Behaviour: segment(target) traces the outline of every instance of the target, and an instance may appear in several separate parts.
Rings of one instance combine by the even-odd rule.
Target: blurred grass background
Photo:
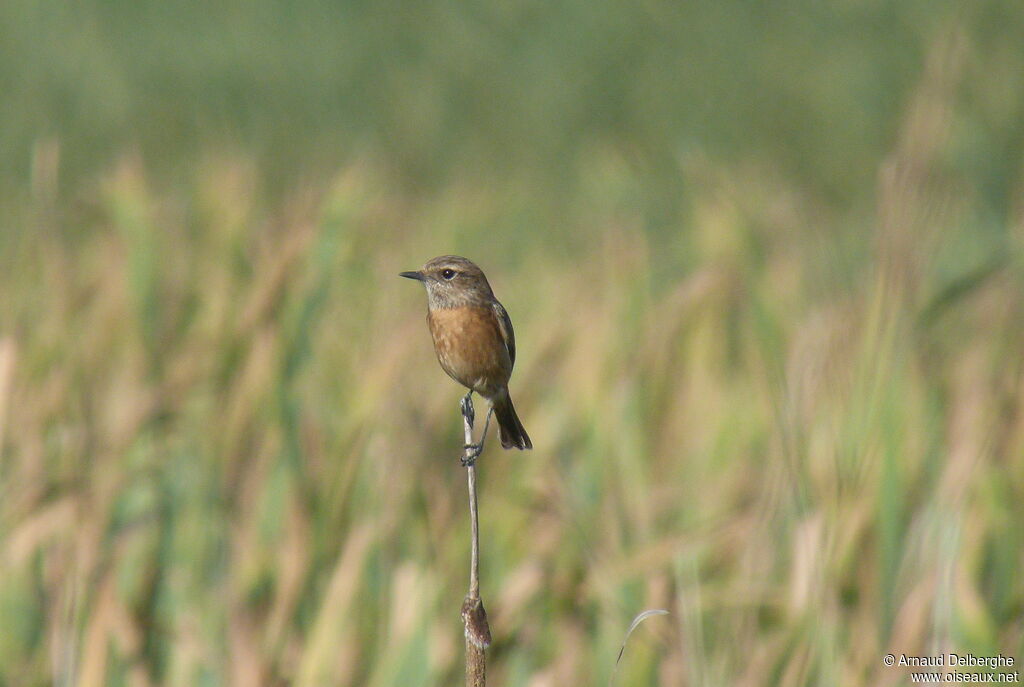
[[[1017,2],[619,2],[506,3],[158,2],[0,3],[0,13],[0,620],[0,685],[443,685],[461,681],[461,602],[469,576],[464,474],[458,465],[460,391],[436,366],[423,320],[424,294],[395,275],[443,252],[466,254],[482,265],[515,321],[520,354],[511,389],[537,449],[514,455],[490,446],[482,460],[483,591],[496,639],[489,661],[493,685],[606,685],[625,629],[644,608],[670,609],[632,634],[616,685],[890,685],[906,683],[906,672],[882,667],[884,653],[1001,652],[1024,660],[1024,256],[1024,6]]]

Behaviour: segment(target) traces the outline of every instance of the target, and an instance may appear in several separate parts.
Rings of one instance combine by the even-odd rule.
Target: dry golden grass
[[[626,626],[644,608],[670,609],[633,633],[617,685],[904,685],[906,672],[881,665],[884,653],[932,654],[951,650],[1024,656],[1024,534],[1024,282],[1024,213],[988,261],[973,261],[975,204],[944,175],[941,157],[951,127],[949,88],[965,49],[955,34],[937,42],[892,153],[879,172],[875,216],[846,227],[766,165],[684,161],[693,209],[676,236],[649,232],[629,201],[638,181],[614,153],[596,150],[569,219],[580,239],[560,243],[516,224],[530,206],[521,193],[464,180],[424,199],[392,193],[388,173],[369,159],[267,207],[255,192],[257,171],[243,160],[210,157],[187,190],[162,188],[130,154],[96,183],[88,202],[60,206],[47,189],[60,147],[40,147],[35,196],[15,211],[26,229],[2,257],[3,322],[0,336],[0,685],[452,685],[461,673],[461,604],[468,558],[457,388],[436,368],[423,322],[423,295],[395,276],[439,252],[465,252],[483,265],[516,324],[521,353],[511,387],[537,449],[522,455],[489,448],[480,462],[484,588],[495,636],[489,672],[495,685],[605,685]],[[488,236],[488,226],[519,226],[520,240]]]

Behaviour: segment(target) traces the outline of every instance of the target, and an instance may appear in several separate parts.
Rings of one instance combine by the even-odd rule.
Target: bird
[[[427,261],[420,270],[401,272],[399,276],[420,281],[425,285],[428,305],[427,320],[439,364],[449,377],[469,389],[463,401],[463,412],[472,415],[472,395],[474,391],[490,403],[488,422],[492,412],[498,423],[500,441],[503,448],[533,449],[532,442],[517,414],[508,390],[508,385],[516,356],[516,345],[512,322],[506,310],[496,298],[483,271],[469,259],[454,255],[442,255]],[[479,455],[487,429],[487,423],[479,445],[467,446]]]

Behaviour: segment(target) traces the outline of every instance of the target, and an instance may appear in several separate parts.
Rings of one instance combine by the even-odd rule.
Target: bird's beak
[[[419,271],[408,271],[404,272],[400,272],[399,276],[416,280],[423,281],[426,279],[423,273]]]

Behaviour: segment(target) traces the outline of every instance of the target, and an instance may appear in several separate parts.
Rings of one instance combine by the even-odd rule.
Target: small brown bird
[[[505,309],[496,299],[482,270],[469,260],[460,256],[446,255],[431,259],[418,271],[403,272],[399,275],[424,282],[428,298],[427,320],[439,363],[449,376],[470,390],[467,400],[474,390],[489,402],[498,423],[500,440],[503,448],[532,449],[532,443],[517,415],[508,391],[508,383],[516,356],[515,338],[511,321]]]

